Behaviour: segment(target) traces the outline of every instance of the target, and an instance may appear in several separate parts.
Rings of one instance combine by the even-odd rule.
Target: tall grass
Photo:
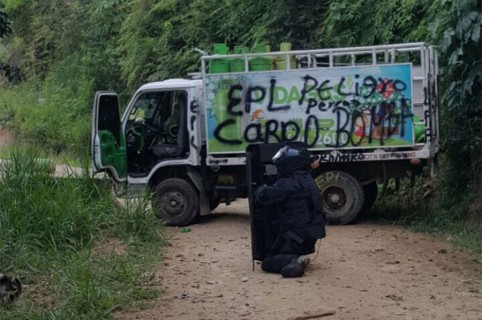
[[[66,177],[59,178],[53,177],[45,161],[39,161],[40,153],[34,150],[14,150],[8,160],[0,163],[0,272],[17,274],[27,286],[18,303],[13,306],[0,305],[0,319],[110,319],[113,312],[157,294],[140,288],[154,263],[160,259],[159,251],[163,244],[162,229],[149,207],[147,198],[121,205],[114,199],[108,181],[94,178],[86,168],[81,174],[72,173]],[[103,244],[106,239],[113,239],[124,249],[119,253]]]

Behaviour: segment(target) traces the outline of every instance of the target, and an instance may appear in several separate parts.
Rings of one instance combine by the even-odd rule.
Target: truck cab
[[[174,181],[170,180],[159,186],[159,182],[175,178],[180,180],[188,178],[188,168],[200,166],[202,138],[200,131],[201,113],[200,106],[202,95],[202,84],[200,80],[173,79],[145,84],[138,89],[130,101],[121,118],[118,95],[113,92],[97,92],[95,96],[92,124],[92,149],[93,167],[96,172],[106,171],[116,183],[126,184],[130,190],[159,187],[160,191]],[[194,194],[200,192],[191,186],[176,180],[174,182],[181,191],[170,193],[169,217],[165,216],[165,220],[173,218],[179,210],[184,211],[188,199],[182,197],[186,188],[186,194]],[[197,183],[201,184],[200,178],[193,172]],[[200,206],[196,205],[194,209],[196,216]]]

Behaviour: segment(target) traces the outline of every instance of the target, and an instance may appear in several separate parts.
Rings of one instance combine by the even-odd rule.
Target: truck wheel
[[[170,178],[159,183],[155,189],[154,194],[154,202],[157,209],[156,216],[164,221],[167,226],[184,226],[189,224],[195,220],[199,213],[199,205],[198,194],[192,185],[183,179],[175,178]]]
[[[321,174],[315,179],[321,193],[323,207],[326,213],[329,224],[347,224],[353,221],[362,210],[364,202],[364,190],[357,178],[356,178],[350,174],[340,171],[329,171]]]
[[[370,183],[363,186],[365,197],[364,206],[363,204],[362,212],[365,213],[369,211],[371,209],[375,202],[378,194],[378,187],[376,181],[374,181]]]

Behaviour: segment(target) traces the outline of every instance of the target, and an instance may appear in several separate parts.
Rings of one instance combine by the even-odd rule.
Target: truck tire
[[[182,179],[176,178],[170,178],[159,183],[155,189],[153,199],[157,211],[156,216],[164,221],[167,226],[184,226],[190,224],[198,217],[199,211],[199,197],[194,187],[188,182]]]
[[[360,212],[362,211],[364,203],[364,190],[358,179],[350,174],[340,171],[328,171],[319,175],[315,180],[320,190],[323,205],[329,224],[336,225],[340,224],[344,225],[353,222]]]
[[[377,198],[378,192],[378,186],[375,180],[372,182],[367,184],[363,186],[365,198],[364,204],[362,210],[363,214],[367,213],[372,207],[374,204]]]

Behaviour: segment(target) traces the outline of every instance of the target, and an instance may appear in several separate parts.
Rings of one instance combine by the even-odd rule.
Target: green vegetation
[[[443,36],[441,42],[441,50],[445,53],[443,62],[445,66],[444,91],[444,107],[442,117],[444,133],[446,137],[444,141],[444,153],[443,174],[440,180],[440,189],[441,209],[451,213],[454,220],[464,219],[467,212],[471,218],[476,218],[482,225],[482,76],[482,43],[481,36],[482,14],[482,5],[480,1],[465,1],[455,2],[452,8],[442,1],[446,8],[451,10],[434,21],[434,30],[443,30]]]
[[[280,42],[289,41],[297,49],[425,41],[439,46],[441,71],[440,92],[443,141],[441,146],[439,175],[433,182],[436,190],[427,202],[423,188],[414,193],[402,191],[380,202],[377,209],[386,215],[398,210],[397,219],[414,227],[453,235],[466,246],[480,252],[482,180],[482,60],[481,43],[482,5],[480,0],[410,0],[388,1],[362,0],[285,0],[267,1],[243,0],[145,0],[141,1],[121,0],[66,1],[2,0],[0,8],[0,66],[9,66],[0,70],[0,125],[8,126],[27,141],[41,146],[53,154],[64,153],[83,156],[89,144],[90,128],[90,111],[94,90],[113,90],[121,93],[124,101],[139,84],[149,81],[181,76],[199,69],[199,55],[193,48],[209,51],[213,43],[224,42],[230,46],[269,43],[275,51]],[[76,236],[75,244],[89,242],[85,229],[78,227],[68,236]],[[20,70],[21,75],[12,79],[12,69]],[[45,241],[47,234],[36,235]],[[16,84],[21,77],[24,81]]]
[[[81,174],[75,174],[62,178],[54,178],[49,171],[48,162],[39,161],[39,153],[31,150],[14,150],[9,161],[0,163],[0,271],[19,275],[25,285],[29,286],[14,309],[8,305],[0,305],[0,319],[111,319],[113,311],[118,311],[130,306],[142,306],[146,299],[156,296],[157,292],[150,289],[141,289],[151,269],[159,259],[159,248],[163,245],[162,229],[147,205],[149,201],[128,202],[126,206],[118,205],[112,196],[108,181],[93,178],[86,170]]]

